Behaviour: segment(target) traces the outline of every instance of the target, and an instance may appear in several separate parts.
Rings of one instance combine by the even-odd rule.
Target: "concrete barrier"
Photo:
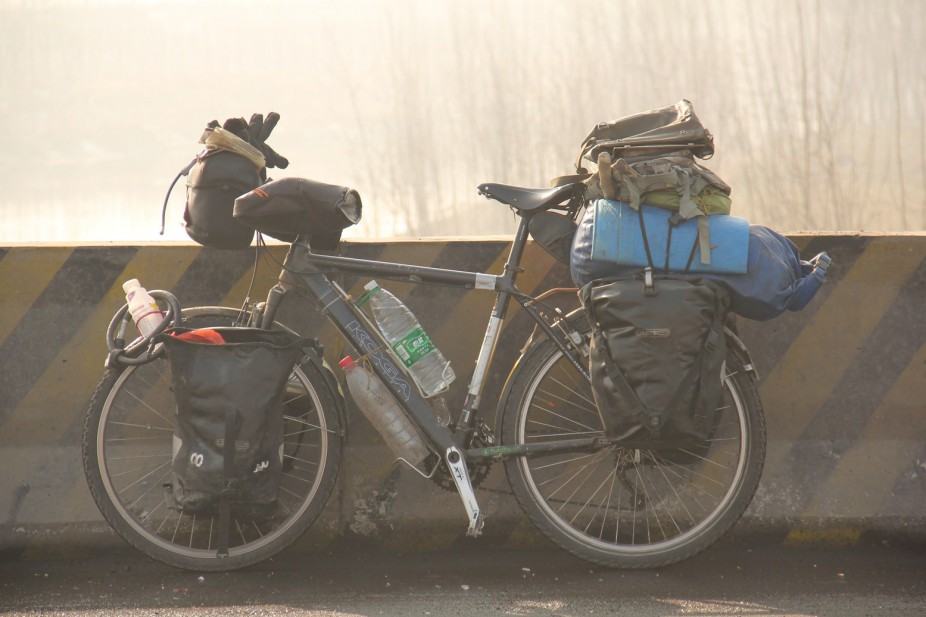
[[[759,369],[769,432],[769,455],[759,491],[741,525],[770,525],[784,530],[786,541],[853,541],[868,530],[920,534],[926,518],[926,328],[921,322],[926,299],[926,235],[792,235],[806,256],[826,249],[835,260],[826,285],[807,310],[762,323],[741,320],[739,327]],[[220,252],[189,245],[0,247],[0,507],[0,548],[20,552],[54,544],[75,532],[109,532],[90,497],[81,471],[80,446],[83,417],[106,357],[104,333],[111,316],[124,301],[120,283],[138,277],[148,289],[171,289],[184,306],[210,305],[240,306],[251,282],[253,251]],[[466,521],[458,498],[392,461],[388,451],[360,414],[354,414],[338,491],[306,541],[324,543],[347,537],[407,548],[444,546],[462,537]],[[458,376],[454,403],[462,398],[492,301],[492,294],[394,283],[387,286],[407,302],[454,365]],[[501,272],[508,241],[347,242],[342,251],[349,256],[493,273]],[[479,489],[490,538],[513,544],[536,542],[538,536],[519,512],[498,464]],[[507,322],[484,399],[483,412],[494,420],[494,405],[508,370],[530,330],[527,317],[515,312]],[[288,299],[279,319],[297,329],[319,336],[332,362],[345,354],[344,342],[304,304]],[[519,285],[526,292],[571,285],[566,269],[532,244]],[[261,299],[276,279],[285,247],[273,247],[261,260],[251,298]],[[344,286],[357,292],[365,281],[349,277]]]

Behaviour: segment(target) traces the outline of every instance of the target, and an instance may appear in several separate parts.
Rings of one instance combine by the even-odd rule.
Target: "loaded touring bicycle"
[[[237,199],[237,223],[291,242],[278,281],[263,302],[238,308],[184,307],[167,291],[151,291],[165,317],[154,333],[126,344],[132,318],[127,306],[117,312],[106,335],[111,349],[105,373],[94,395],[84,428],[84,465],[92,495],[110,525],[135,548],[170,565],[197,570],[224,570],[247,566],[274,555],[295,541],[321,513],[334,489],[344,447],[349,390],[339,387],[340,369],[330,367],[311,332],[296,334],[276,319],[282,303],[298,303],[299,310],[316,311],[333,324],[359,363],[389,394],[385,404],[399,413],[425,451],[421,461],[396,453],[422,475],[448,483],[460,496],[460,525],[476,538],[487,524],[477,486],[490,462],[503,464],[514,496],[531,522],[556,544],[590,562],[621,568],[653,568],[686,559],[705,549],[732,527],[750,503],[761,474],[765,448],[765,426],[749,352],[731,328],[722,328],[725,353],[709,424],[696,439],[651,439],[638,432],[616,434],[596,404],[589,358],[595,342],[587,311],[578,306],[569,313],[549,308],[546,295],[531,296],[518,290],[518,276],[531,265],[522,261],[532,233],[561,258],[570,259],[539,223],[574,221],[586,205],[587,182],[578,179],[544,190],[493,184],[479,185],[480,194],[513,210],[519,221],[502,273],[482,273],[358,259],[335,254],[332,236],[359,219],[360,202],[356,192],[289,178],[284,208],[240,208],[243,199],[273,200],[273,182]],[[443,285],[494,296],[463,403],[445,423],[438,413],[444,392],[426,397],[367,306],[338,285],[339,275],[424,285]],[[218,332],[222,341],[185,341],[187,346],[225,348],[244,358],[255,348],[296,348],[261,413],[277,416],[270,450],[279,454],[267,469],[275,473],[269,496],[256,508],[231,495],[260,464],[236,470],[248,440],[240,437],[249,421],[245,415],[213,415],[211,421],[185,420],[177,384],[193,379],[176,367],[175,337],[202,330]],[[212,505],[189,497],[199,487],[189,474],[189,433],[180,424],[213,434],[202,445],[226,457],[213,473],[218,483]],[[536,324],[514,366],[493,366],[493,354],[512,301]],[[481,399],[489,371],[509,374],[498,402]],[[232,383],[215,376],[210,393]],[[260,334],[286,333],[282,340]]]

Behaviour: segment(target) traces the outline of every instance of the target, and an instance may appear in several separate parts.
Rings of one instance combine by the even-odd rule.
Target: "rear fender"
[[[499,399],[496,414],[495,434],[500,436],[504,410],[506,409],[512,386],[515,382],[528,359],[539,350],[549,337],[544,331],[536,327],[522,347],[520,355],[514,364],[506,380]],[[554,329],[563,332],[563,336],[567,337],[568,332],[575,331],[583,334],[589,331],[590,327],[583,309],[579,308],[572,311],[562,318],[564,323],[559,326],[554,325]],[[587,347],[583,353],[587,356]]]
[[[735,354],[745,370],[754,380],[758,381],[759,377],[758,372],[752,359],[749,350],[736,333],[728,325],[724,329],[728,345],[728,350]]]

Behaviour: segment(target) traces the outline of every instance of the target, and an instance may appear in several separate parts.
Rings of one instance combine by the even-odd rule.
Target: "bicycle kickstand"
[[[481,535],[484,524],[484,518],[476,498],[469,476],[465,460],[459,450],[455,447],[449,447],[445,457],[454,482],[461,498],[469,520],[469,525],[466,536],[471,537],[477,537]]]

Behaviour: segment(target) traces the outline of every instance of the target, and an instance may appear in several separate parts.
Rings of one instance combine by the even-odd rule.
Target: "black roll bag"
[[[224,342],[217,344],[175,337],[190,330],[178,328],[161,336],[170,368],[172,388],[177,406],[169,499],[172,507],[184,513],[214,515],[260,517],[271,515],[276,506],[282,465],[283,443],[283,399],[287,383],[295,364],[302,355],[304,339],[286,332],[244,328],[214,328]]]
[[[190,238],[203,246],[220,249],[246,249],[252,242],[254,235],[253,229],[233,219],[231,215],[234,199],[261,184],[260,169],[250,160],[230,150],[220,149],[209,149],[199,155],[187,178],[187,199],[183,216],[183,225]]]
[[[346,187],[327,184],[302,178],[289,177],[269,182],[242,195],[235,200],[233,215],[236,221],[277,239],[292,242],[298,234],[307,236],[313,248],[331,251],[336,248],[344,229],[359,222],[362,214],[362,203],[358,192]]]
[[[722,393],[723,368],[726,357],[725,321],[730,295],[719,286],[698,277],[665,275],[654,276],[647,272],[635,277],[591,282],[579,290],[579,297],[594,329],[589,353],[593,395],[608,437],[628,440],[636,446],[675,448],[707,439],[713,431],[717,409]]]

